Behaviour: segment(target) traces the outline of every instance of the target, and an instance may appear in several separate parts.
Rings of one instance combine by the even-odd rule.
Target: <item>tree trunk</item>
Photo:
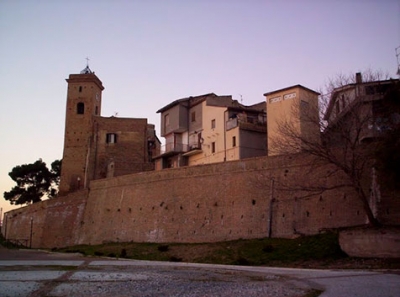
[[[374,227],[378,227],[381,225],[377,218],[375,217],[369,204],[368,197],[360,186],[359,184],[357,187],[358,194],[362,201],[364,210],[366,214],[370,225]]]

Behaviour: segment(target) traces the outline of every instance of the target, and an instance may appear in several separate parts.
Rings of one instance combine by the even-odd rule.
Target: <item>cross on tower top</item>
[[[91,71],[89,67],[89,60],[91,60],[87,57],[86,56],[87,63],[86,67],[79,73],[82,74],[88,74],[95,73]]]

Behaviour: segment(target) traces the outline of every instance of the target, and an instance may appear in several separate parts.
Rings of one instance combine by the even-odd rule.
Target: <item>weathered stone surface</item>
[[[6,222],[8,239],[30,239],[30,218],[33,217],[32,236],[32,247],[43,247],[48,248],[68,246],[79,244],[100,244],[104,242],[209,242],[268,237],[270,227],[272,236],[289,238],[304,234],[316,234],[325,229],[365,225],[366,217],[361,203],[352,188],[338,188],[318,194],[296,189],[299,185],[333,185],[337,180],[343,182],[345,177],[331,172],[329,167],[311,168],[312,160],[301,154],[287,156],[265,157],[236,161],[139,173],[91,181],[89,191],[81,191],[8,212]],[[391,211],[380,211],[379,217],[392,224],[398,223],[398,214],[395,210],[400,200],[383,196],[386,205]]]
[[[350,256],[355,257],[397,258],[400,258],[400,229],[394,228],[389,229],[385,228],[383,229],[361,229],[342,231],[339,236],[339,242],[342,249],[345,252]]]

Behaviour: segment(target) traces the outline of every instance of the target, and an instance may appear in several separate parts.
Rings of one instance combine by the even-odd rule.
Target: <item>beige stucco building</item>
[[[301,151],[302,141],[298,138],[313,139],[319,142],[320,134],[319,123],[318,100],[319,93],[300,85],[296,85],[270,92],[263,94],[266,98],[267,124],[268,136],[268,155],[270,156],[285,153],[293,153]],[[290,125],[292,132],[297,136],[287,140],[295,142],[298,141],[298,144],[294,143],[288,143],[283,152],[281,144],[277,144],[283,136],[280,129],[284,125]]]
[[[165,144],[159,155],[155,157],[155,164],[156,170],[167,168],[197,165],[236,160],[266,155],[266,124],[265,101],[251,106],[245,106],[232,99],[232,96],[219,96],[213,93],[176,100],[157,111],[161,114],[161,136],[165,138]]]

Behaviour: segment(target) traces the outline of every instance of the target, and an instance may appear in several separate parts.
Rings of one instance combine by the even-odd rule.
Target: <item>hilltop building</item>
[[[383,132],[389,129],[391,125],[400,123],[400,116],[399,111],[393,110],[391,106],[387,105],[384,99],[389,89],[399,83],[399,80],[382,80],[363,82],[362,73],[356,73],[355,79],[355,83],[347,84],[343,86],[336,88],[332,93],[324,119],[327,123],[327,127],[324,134],[333,136],[338,135],[337,137],[331,137],[333,144],[340,143],[340,131],[344,131],[353,136],[352,138],[359,142],[368,142],[377,137],[381,136]]]
[[[274,140],[281,138],[279,127],[289,122],[295,134],[301,137],[315,141],[319,141],[320,137],[320,131],[319,126],[314,124],[319,122],[318,101],[319,93],[300,85],[295,85],[263,94],[266,98],[267,123],[268,131],[268,156],[278,155],[284,153],[295,153],[301,151],[301,144],[290,144],[291,151],[286,150],[282,152],[279,147],[274,148]]]
[[[268,100],[252,106],[243,106],[229,96],[218,96],[214,93],[177,100],[157,111],[161,114],[161,134],[166,140],[166,147],[160,153],[160,143],[154,133],[154,125],[148,124],[146,119],[101,117],[102,83],[87,66],[80,74],[71,74],[67,80],[68,84],[64,151],[59,198],[47,200],[7,212],[2,232],[6,240],[13,242],[30,234],[29,247],[50,249],[78,245],[93,245],[108,242],[152,242],[165,243],[176,242],[199,243],[270,237],[291,238],[301,235],[317,234],[324,230],[358,227],[368,222],[364,206],[355,187],[335,187],[337,183],[347,184],[350,180],[346,174],[327,165],[314,166],[315,157],[303,153],[283,154],[271,157],[267,155],[267,146],[278,135],[281,119],[293,121],[295,132],[305,137],[320,137],[320,130],[309,129],[308,120],[317,117],[318,93],[299,85],[264,94]],[[399,224],[400,202],[398,193],[381,187],[381,198],[373,200],[377,218],[383,225],[394,226]],[[374,234],[364,247],[373,255],[377,255],[371,247],[381,239]],[[311,181],[314,188],[330,188],[323,192],[305,192],[299,185],[308,185]],[[398,244],[392,240],[386,244],[389,252],[398,251]],[[370,168],[364,167],[365,187],[369,187]],[[154,167],[158,168],[181,167],[175,169],[154,171]],[[336,112],[336,103],[332,103],[331,112]],[[331,126],[336,122],[328,116]],[[206,164],[200,167],[188,165]],[[339,121],[340,112],[335,117]]]
[[[147,124],[147,119],[133,118],[101,117],[101,109],[103,85],[99,78],[87,67],[78,74],[71,74],[67,80],[68,85],[66,111],[65,133],[61,177],[59,189],[61,195],[70,192],[88,188],[91,180],[122,175],[155,169],[152,159],[153,155],[156,155],[160,147],[160,143],[156,136],[154,124]]]
[[[158,156],[154,157],[156,170],[167,168],[197,165],[236,160],[266,155],[267,151],[266,132],[266,122],[265,101],[251,106],[244,106],[230,96],[219,96],[213,93],[176,100],[157,111],[161,116],[161,136],[165,138],[165,145]]]

